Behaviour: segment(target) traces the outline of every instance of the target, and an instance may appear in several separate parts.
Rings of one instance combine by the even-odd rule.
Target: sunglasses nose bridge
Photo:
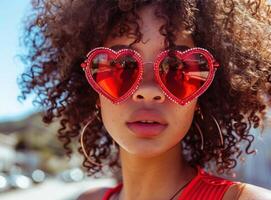
[[[154,63],[150,61],[148,62],[144,62],[143,65],[148,64],[152,64]]]

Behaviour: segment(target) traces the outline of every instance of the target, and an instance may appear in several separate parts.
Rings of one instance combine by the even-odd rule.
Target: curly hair
[[[28,67],[20,77],[19,84],[21,91],[19,98],[24,100],[32,92],[36,93],[35,102],[41,105],[44,109],[43,122],[50,124],[54,118],[59,118],[61,126],[58,131],[58,138],[62,142],[66,153],[69,157],[72,152],[70,145],[72,141],[78,139],[82,127],[88,120],[93,119],[91,126],[86,131],[84,142],[86,149],[96,162],[100,163],[104,160],[109,161],[109,168],[121,167],[118,163],[118,157],[112,159],[112,139],[103,127],[103,123],[95,118],[95,105],[98,95],[89,85],[80,66],[86,55],[91,49],[102,45],[106,38],[110,35],[116,37],[133,34],[136,38],[131,45],[140,41],[142,37],[138,22],[140,18],[136,11],[143,6],[150,4],[156,5],[155,16],[164,20],[164,24],[160,27],[159,31],[165,38],[164,43],[166,48],[173,48],[175,44],[176,34],[182,25],[188,33],[192,34],[196,46],[205,48],[211,52],[222,67],[218,70],[211,86],[198,100],[204,116],[214,116],[217,120],[221,129],[224,141],[224,146],[218,145],[216,138],[218,132],[211,120],[206,121],[200,125],[204,133],[204,150],[200,150],[200,139],[193,123],[182,142],[183,154],[190,165],[205,165],[212,160],[216,167],[216,171],[221,174],[232,170],[236,165],[241,154],[251,154],[255,151],[250,149],[254,136],[250,132],[252,128],[264,127],[264,122],[267,118],[266,109],[270,106],[271,86],[271,9],[265,1],[255,0],[238,1],[230,0],[217,1],[209,0],[161,0],[157,1],[145,0],[106,0],[102,1],[96,0],[32,0],[32,11],[24,20],[24,33],[21,38],[25,47],[30,50],[25,54],[21,55],[21,59]],[[91,175],[101,172],[101,167],[95,165],[84,158],[83,165]],[[244,142],[248,143],[243,151],[239,144]],[[82,147],[77,149],[82,155]],[[194,116],[193,122],[198,117]]]

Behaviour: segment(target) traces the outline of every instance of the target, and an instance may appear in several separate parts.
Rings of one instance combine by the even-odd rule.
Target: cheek
[[[171,127],[170,131],[174,136],[176,139],[177,137],[179,142],[187,133],[191,126],[193,119],[195,107],[195,104],[197,103],[191,102],[192,103],[186,106],[188,107],[182,108],[174,109],[174,112],[172,112],[172,115],[170,123],[171,123]]]
[[[102,96],[100,96],[101,110],[101,115],[104,126],[107,131],[110,135],[114,137],[113,135],[119,132],[123,118],[121,107],[110,102],[109,100]]]
[[[183,110],[180,114],[176,114],[173,120],[172,124],[174,125],[174,129],[178,130],[180,131],[176,131],[182,133],[182,134],[186,134],[186,133],[189,129],[191,125],[193,119],[194,111],[189,110],[185,112]]]

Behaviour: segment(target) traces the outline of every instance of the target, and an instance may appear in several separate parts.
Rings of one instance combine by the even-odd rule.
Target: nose
[[[161,103],[165,101],[165,95],[162,90],[161,88],[155,80],[154,75],[153,67],[153,63],[151,62],[146,62],[144,63],[144,67],[143,76],[141,82],[137,89],[132,96],[133,101],[138,102]]]

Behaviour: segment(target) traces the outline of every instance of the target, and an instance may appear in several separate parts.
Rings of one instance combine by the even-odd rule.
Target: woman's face
[[[168,99],[154,79],[153,64],[145,64],[144,66],[143,79],[137,90],[125,101],[117,105],[114,104],[103,96],[99,95],[101,107],[101,113],[103,122],[106,129],[112,137],[119,145],[123,149],[129,153],[132,154],[143,157],[148,157],[158,155],[165,152],[179,143],[186,134],[191,125],[196,104],[196,99],[184,106],[175,103]],[[153,7],[147,6],[140,10],[139,14],[142,20],[141,29],[144,44],[141,42],[137,43],[133,46],[141,55],[143,59],[143,62],[153,61],[158,53],[164,50],[164,37],[159,33],[159,29],[163,22],[162,20],[156,18],[153,13]],[[166,128],[159,134],[155,136],[142,137],[137,135],[127,127],[126,123],[130,120],[133,113],[141,109],[147,109],[151,111],[154,111],[162,117],[167,124]],[[108,38],[104,45],[106,47],[111,47],[115,45],[128,45],[134,40],[125,36],[117,38]],[[176,45],[189,46],[189,48],[194,47],[192,37],[180,31],[177,35]]]

